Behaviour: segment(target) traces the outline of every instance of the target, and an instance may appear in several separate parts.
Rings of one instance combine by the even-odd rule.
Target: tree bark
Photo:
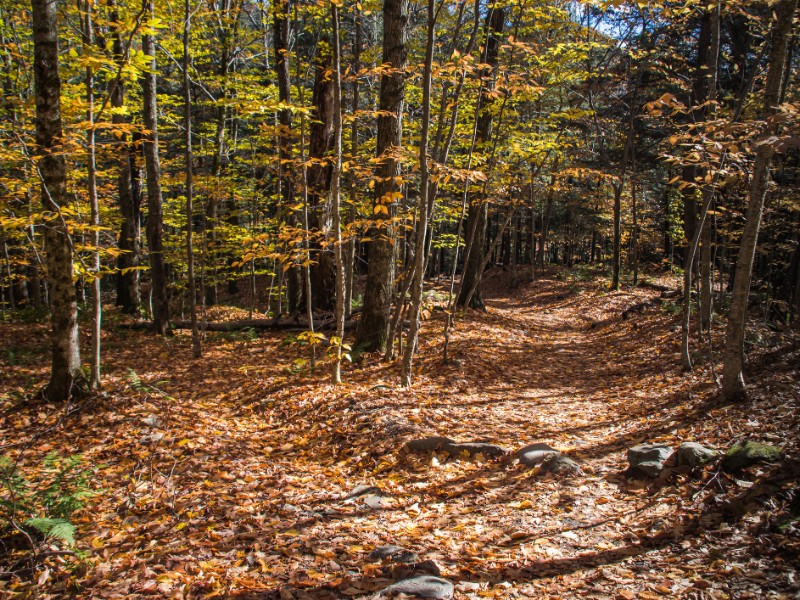
[[[539,270],[543,272],[546,255],[547,240],[549,232],[550,221],[556,178],[556,174],[558,166],[558,157],[553,164],[553,172],[543,210],[539,249],[537,260]]]
[[[355,15],[354,20],[355,34],[353,50],[353,84],[351,137],[350,144],[352,160],[358,155],[359,142],[358,137],[359,84],[358,75],[361,68],[362,30],[362,15],[358,3],[355,8]],[[352,311],[352,301],[355,277],[356,236],[350,235],[346,243],[345,262],[345,313],[348,318]],[[354,170],[351,168],[350,183],[350,204],[348,208],[348,221],[351,223],[355,221],[357,216],[356,209],[356,197],[357,181]]]
[[[724,402],[746,399],[746,391],[743,373],[744,355],[744,337],[751,276],[760,225],[769,183],[769,167],[775,151],[770,143],[757,144],[750,188],[750,196],[738,255],[725,343],[722,396]],[[774,7],[774,15],[763,106],[761,117],[765,120],[776,113],[778,104],[788,44],[798,0],[780,0]],[[777,132],[778,125],[769,121],[761,138],[767,138]]]
[[[466,229],[470,232],[469,247],[465,251],[467,258],[463,270],[457,305],[465,306],[468,300],[469,290],[474,289],[469,301],[472,308],[485,309],[480,286],[483,274],[488,207],[481,193],[471,200],[467,216]],[[485,58],[484,62],[487,66],[481,76],[488,81],[482,86],[478,109],[480,112],[477,127],[477,147],[480,148],[490,141],[492,133],[493,114],[490,107],[494,104],[494,75],[498,62],[500,39],[505,23],[505,9],[492,4],[486,18],[485,33]]]
[[[91,236],[93,272],[91,282],[92,325],[91,334],[91,351],[89,385],[92,390],[100,390],[101,378],[101,336],[102,314],[100,240],[100,228],[99,205],[97,187],[96,148],[94,97],[94,76],[92,67],[87,66],[85,83],[87,99],[87,139],[88,157],[87,174],[92,230]],[[84,8],[85,12],[83,23],[83,49],[90,49],[94,44],[94,31],[92,5],[91,0],[87,0]]]
[[[383,63],[390,70],[382,75],[379,97],[379,111],[376,155],[381,161],[376,173],[375,198],[373,214],[376,224],[370,235],[367,278],[362,315],[357,332],[356,345],[365,350],[385,350],[387,345],[394,271],[393,227],[391,221],[393,206],[400,195],[400,162],[397,154],[402,144],[402,119],[405,95],[405,70],[407,58],[407,46],[408,0],[384,0],[383,9]]]
[[[169,310],[166,287],[167,283],[162,236],[163,224],[163,215],[158,135],[157,127],[156,68],[155,40],[152,33],[144,33],[142,40],[142,48],[145,55],[149,57],[150,69],[143,77],[143,99],[144,105],[143,118],[144,126],[148,132],[143,139],[146,167],[148,209],[147,226],[146,230],[147,234],[151,275],[151,290],[153,310],[152,318],[155,331],[161,335],[167,334],[169,330]],[[154,19],[154,10],[152,0],[144,0],[143,6],[145,14]]]
[[[333,144],[334,158],[331,181],[331,206],[335,263],[335,303],[336,339],[331,340],[335,345],[336,353],[333,376],[333,383],[341,383],[341,364],[343,352],[343,344],[345,324],[345,275],[342,239],[340,204],[340,191],[342,164],[342,133],[341,70],[339,19],[338,4],[331,2],[331,12],[333,27],[333,100],[333,128],[334,140]]]
[[[199,358],[202,352],[197,320],[197,294],[194,267],[194,245],[193,241],[194,225],[194,214],[193,199],[194,193],[192,131],[191,92],[189,72],[190,64],[190,56],[189,47],[191,31],[191,10],[190,0],[185,0],[184,7],[183,56],[184,127],[185,153],[185,181],[187,226],[186,237],[187,275],[188,281],[192,346],[193,356]]]
[[[701,236],[700,275],[700,331],[707,331],[710,335],[713,308],[712,285],[713,233],[711,219],[705,219]],[[713,13],[709,11],[710,27],[710,44],[707,57],[704,76],[705,82],[705,101],[712,102],[716,100],[720,41],[721,2],[718,2]],[[704,110],[704,114],[713,116],[716,112],[713,106],[707,106]],[[708,186],[704,186],[704,194],[713,194],[713,190]]]
[[[418,332],[420,324],[420,310],[424,285],[426,241],[430,217],[429,209],[430,179],[428,161],[432,76],[432,67],[434,46],[435,26],[434,0],[427,0],[427,28],[426,49],[423,75],[422,126],[419,155],[420,181],[420,194],[417,209],[416,244],[414,260],[415,260],[411,293],[411,307],[409,317],[410,325],[401,372],[401,385],[407,387],[411,385],[411,376],[414,354],[418,341]]]
[[[117,260],[117,292],[116,305],[121,307],[124,313],[134,314],[139,312],[141,305],[140,284],[141,242],[141,190],[139,172],[136,162],[136,153],[130,144],[129,136],[123,133],[120,138],[118,189],[119,204],[122,215],[118,244],[121,252]],[[112,54],[120,72],[126,60],[123,49],[120,18],[115,0],[108,0],[112,34]],[[124,82],[120,76],[112,85],[110,103],[113,108],[120,109],[124,107]],[[127,118],[117,109],[112,115],[112,123],[118,125],[127,125]]]
[[[69,197],[66,193],[66,162],[60,145],[62,138],[61,108],[60,103],[61,83],[58,70],[58,57],[57,6],[51,0],[31,0],[31,11],[33,22],[35,103],[36,107],[36,137],[37,153],[41,156],[38,166],[42,187],[42,203],[45,214],[45,249],[50,297],[51,319],[52,369],[45,394],[50,401],[67,401],[73,393],[73,387],[84,379],[81,370],[77,318],[77,300],[72,278],[73,269],[72,248],[69,231],[60,210],[69,204]]]
[[[290,14],[290,0],[277,0],[274,6],[273,21],[273,43],[276,57],[275,66],[280,102],[287,105],[291,99],[289,52]],[[293,171],[289,165],[292,158],[292,143],[291,139],[292,115],[290,108],[284,108],[279,111],[279,157],[279,176],[281,180],[282,204],[281,210],[285,223],[290,226],[297,226],[296,211],[292,208],[294,200],[294,184]],[[302,271],[293,265],[286,272],[286,281],[288,312],[293,313],[299,309],[302,299]],[[284,249],[290,254],[289,262],[294,254],[294,247]]]
[[[683,368],[688,371],[693,367],[689,344],[691,321],[691,297],[692,275],[696,260],[698,245],[702,242],[700,265],[701,299],[700,329],[703,330],[706,324],[710,327],[711,309],[711,246],[712,240],[710,224],[707,218],[714,194],[712,186],[706,183],[702,187],[702,206],[698,224],[697,215],[696,189],[692,180],[692,186],[687,186],[688,193],[683,194],[688,204],[684,211],[691,211],[691,230],[687,226],[686,231],[691,231],[684,261],[684,290],[682,324],[681,355]],[[716,98],[717,71],[719,48],[720,5],[718,4],[715,13],[705,12],[698,41],[698,65],[694,88],[695,102],[701,104]],[[695,179],[705,171],[694,166],[684,173]],[[706,106],[700,113],[704,116],[709,112]]]
[[[309,206],[311,211],[310,228],[317,231],[318,236],[331,231],[333,217],[331,203],[331,196],[333,168],[328,161],[334,145],[334,85],[332,75],[332,59],[331,50],[323,40],[318,46],[315,69],[315,77],[312,97],[313,115],[310,127],[308,180]],[[334,249],[317,238],[311,242],[311,253],[316,259],[311,266],[311,280],[314,291],[313,308],[324,310],[332,310],[335,305],[335,266]]]

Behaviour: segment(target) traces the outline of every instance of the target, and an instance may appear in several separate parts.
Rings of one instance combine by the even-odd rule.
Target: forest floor
[[[679,318],[670,304],[652,306],[623,321],[621,311],[659,295],[647,287],[607,292],[607,283],[560,274],[510,289],[497,283],[487,294],[488,313],[470,311],[459,318],[450,345],[451,362],[442,363],[442,312],[434,310],[424,325],[413,388],[398,388],[398,366],[366,354],[344,370],[344,385],[332,386],[325,364],[311,374],[302,360],[310,355],[285,332],[208,334],[202,359],[193,359],[186,332],[167,338],[114,326],[123,319],[110,310],[104,340],[104,393],[68,407],[43,404],[31,396],[47,375],[46,323],[8,323],[0,326],[0,453],[10,455],[33,480],[46,453],[80,454],[94,470],[90,484],[99,492],[74,518],[78,556],[51,554],[31,582],[0,575],[0,596],[21,597],[366,598],[403,574],[403,569],[374,562],[368,554],[380,545],[395,544],[437,564],[443,576],[456,584],[456,598],[794,598],[800,591],[798,528],[786,519],[791,496],[795,494],[800,423],[800,342],[789,334],[754,328],[747,376],[754,394],[745,404],[720,406],[710,361],[699,352],[699,368],[688,374],[679,369]],[[625,478],[626,450],[639,443],[696,441],[721,451],[745,437],[783,446],[784,461],[731,476],[713,466],[651,482]],[[583,475],[562,478],[506,460],[405,453],[406,440],[442,434],[460,441],[489,441],[513,450],[535,442],[547,442],[580,464]],[[242,317],[243,311],[219,308],[214,318]],[[381,490],[349,499],[364,484]]]

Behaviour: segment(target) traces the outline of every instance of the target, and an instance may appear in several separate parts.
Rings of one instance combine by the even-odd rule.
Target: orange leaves
[[[236,341],[209,332],[203,361],[191,361],[189,337],[180,331],[168,342],[137,332],[109,330],[108,396],[57,427],[31,453],[55,448],[84,455],[96,465],[105,493],[79,518],[77,542],[90,558],[74,576],[85,591],[98,597],[184,594],[205,597],[285,590],[284,596],[367,596],[387,582],[383,565],[366,560],[372,549],[391,542],[436,562],[456,585],[464,597],[589,597],[652,598],[737,591],[721,587],[758,569],[744,550],[755,538],[733,526],[696,533],[691,527],[705,494],[722,494],[716,480],[682,478],[659,487],[633,486],[620,477],[626,447],[643,440],[690,438],[721,442],[733,431],[783,432],[776,413],[791,423],[793,404],[778,396],[746,407],[705,408],[713,386],[703,372],[690,378],[671,366],[673,317],[658,310],[640,315],[636,329],[618,319],[619,310],[657,294],[644,288],[607,294],[599,282],[540,280],[506,295],[495,271],[487,278],[490,314],[472,313],[460,320],[450,345],[455,362],[442,364],[438,334],[423,336],[419,358],[423,376],[412,390],[397,389],[390,366],[368,354],[340,388],[329,384],[325,373],[286,374],[283,369],[307,350],[273,333]],[[515,448],[541,440],[578,461],[588,475],[569,481],[549,479],[516,465],[441,455],[404,455],[398,451],[411,437],[437,434],[465,440],[485,440]],[[9,417],[0,425],[3,440],[15,440],[56,423],[64,408],[15,404],[8,398]],[[9,327],[0,334],[6,348],[14,338],[45,344],[44,326]],[[8,390],[14,390],[46,368],[44,357],[34,357],[25,371],[15,367]],[[379,487],[378,501],[341,501],[360,484]],[[423,327],[438,331],[444,314],[434,309]],[[240,318],[242,310],[216,308],[215,318]],[[139,374],[142,385],[137,391],[125,375],[129,367]],[[160,443],[138,444],[140,437],[163,433]],[[48,587],[60,573],[52,564]],[[760,555],[761,569],[773,559]],[[720,482],[739,492],[736,482]],[[773,571],[764,580],[778,581]]]

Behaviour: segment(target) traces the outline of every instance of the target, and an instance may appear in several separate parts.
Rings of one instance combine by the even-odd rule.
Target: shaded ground
[[[84,560],[55,556],[39,591],[43,594],[115,597],[343,598],[363,596],[388,584],[390,575],[366,557],[373,548],[392,542],[437,562],[446,577],[461,585],[456,597],[709,597],[795,597],[799,539],[793,529],[776,530],[773,521],[784,512],[797,483],[773,469],[734,478],[711,469],[653,485],[624,479],[625,449],[638,443],[696,441],[725,450],[733,440],[749,435],[786,447],[787,460],[797,459],[798,405],[797,343],[769,356],[755,347],[755,399],[744,406],[713,406],[716,388],[708,367],[686,375],[678,367],[679,324],[671,311],[656,307],[623,322],[620,312],[658,293],[648,289],[610,293],[596,283],[544,279],[513,291],[489,294],[489,314],[471,312],[460,319],[450,347],[452,363],[442,364],[442,315],[437,311],[425,325],[415,384],[410,390],[396,388],[397,366],[368,355],[346,370],[344,386],[330,386],[325,366],[312,373],[296,359],[309,358],[308,349],[286,343],[288,334],[209,334],[203,359],[193,360],[187,335],[162,340],[141,332],[112,328],[105,339],[106,390],[59,423],[65,409],[23,400],[46,376],[45,325],[3,325],[0,446],[24,465],[37,465],[49,450],[82,454],[96,469],[94,485],[104,491],[74,519]],[[491,441],[512,449],[546,441],[578,462],[586,474],[563,481],[508,462],[405,455],[404,441],[433,433],[467,441]],[[359,484],[378,485],[386,494],[379,506],[343,499]],[[13,579],[0,582],[0,592],[27,588]],[[44,430],[31,446],[23,443]],[[737,501],[733,497],[765,488]]]

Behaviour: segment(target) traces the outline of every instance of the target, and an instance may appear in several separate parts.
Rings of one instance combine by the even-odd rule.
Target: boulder
[[[452,599],[454,591],[454,586],[450,581],[436,576],[424,575],[403,580],[395,583],[385,588],[372,597],[377,599],[386,598],[391,598],[403,594],[419,598],[435,600],[448,600]]]
[[[665,462],[673,455],[673,451],[670,446],[661,444],[641,444],[629,449],[627,453],[628,462],[629,462],[628,474],[637,477],[645,477],[654,478],[658,477],[663,469]]]
[[[531,467],[537,466],[550,456],[559,454],[561,453],[547,444],[543,443],[535,443],[518,450],[516,454],[519,460],[523,465]]]
[[[481,454],[486,457],[498,457],[505,456],[510,451],[500,446],[495,444],[480,442],[469,442],[465,443],[454,443],[447,445],[442,448],[454,456],[457,456],[465,453],[471,457]]]
[[[552,453],[545,458],[541,464],[541,472],[550,473],[555,475],[568,476],[577,475],[575,476],[583,475],[583,471],[577,463],[571,459],[558,453]]]
[[[762,463],[776,462],[781,457],[781,449],[774,445],[748,440],[735,443],[727,452],[723,458],[722,463],[723,468],[728,471],[738,471]]]
[[[429,437],[408,441],[405,446],[406,450],[410,452],[428,452],[440,450],[447,446],[455,444],[456,442],[449,438],[441,436],[431,436]]]
[[[676,454],[676,462],[677,466],[685,466],[693,468],[703,466],[711,462],[718,456],[717,452],[698,443],[692,442],[684,442],[679,447]]]

